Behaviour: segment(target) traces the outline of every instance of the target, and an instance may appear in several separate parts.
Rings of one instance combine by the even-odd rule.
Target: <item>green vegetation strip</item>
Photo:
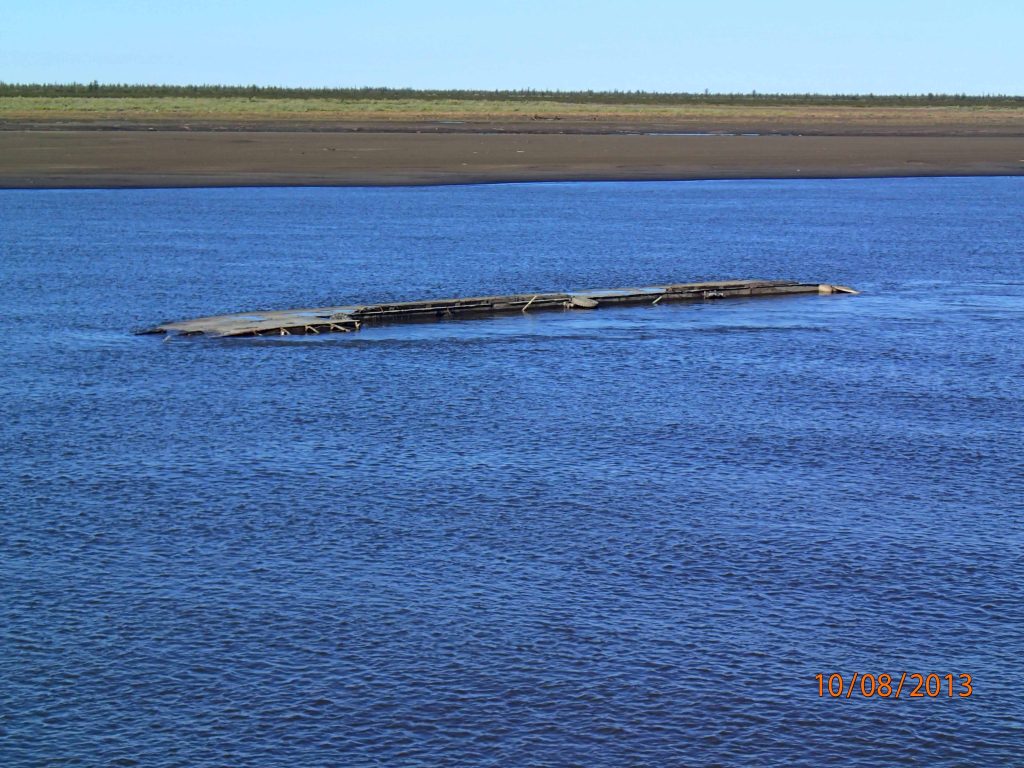
[[[280,99],[226,97],[0,97],[0,121],[117,121],[128,122],[165,121],[206,123],[229,122],[301,122],[312,123],[334,121],[461,121],[470,122],[552,120],[647,122],[700,121],[711,125],[741,122],[764,124],[880,124],[893,123],[938,126],[964,122],[981,125],[1024,119],[1024,106],[1015,109],[983,107],[892,107],[843,105],[815,106],[720,104],[665,105],[647,104],[579,104],[545,101],[508,102],[484,100],[473,101],[412,99],[390,100]]]
[[[251,98],[260,100],[303,101],[324,100],[348,104],[363,103],[425,103],[439,105],[452,102],[517,103],[524,105],[547,103],[582,105],[640,105],[663,106],[699,105],[925,107],[1024,107],[1024,96],[944,94],[893,95],[857,94],[665,93],[638,91],[548,91],[526,90],[497,91],[455,90],[420,90],[396,88],[324,88],[316,89],[251,86],[102,84],[95,82],[84,84],[13,84],[0,82],[0,98],[23,97],[54,99],[73,97],[94,97],[125,99],[150,99],[189,98],[238,100]]]

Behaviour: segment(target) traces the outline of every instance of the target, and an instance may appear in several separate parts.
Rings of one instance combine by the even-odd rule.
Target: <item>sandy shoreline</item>
[[[763,135],[759,136],[545,133],[466,131],[456,132],[376,131],[368,126],[366,130],[344,132],[302,131],[62,130],[0,130],[0,188],[112,188],[258,186],[375,186],[581,180],[662,180],[771,178],[902,177],[961,175],[1024,175],[1024,136]]]

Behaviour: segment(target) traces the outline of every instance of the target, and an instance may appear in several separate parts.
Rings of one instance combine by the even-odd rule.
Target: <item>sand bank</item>
[[[438,133],[383,131],[314,132],[310,131],[0,130],[0,188],[108,188],[139,187],[408,185],[573,180],[654,180],[774,178],[892,177],[959,175],[1024,175],[1024,136],[865,136],[580,134],[456,132]]]

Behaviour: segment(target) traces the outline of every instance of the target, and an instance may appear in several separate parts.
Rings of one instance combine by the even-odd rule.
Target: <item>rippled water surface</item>
[[[0,192],[1,456],[0,761],[4,765],[276,766],[607,765],[1013,765],[1024,757],[1023,651],[1024,179],[935,179],[531,185],[402,189],[187,190]],[[853,284],[862,296],[746,300],[535,315],[377,329],[332,337],[216,341],[131,335],[155,322],[232,311],[488,293],[594,288],[730,277],[788,278]],[[971,673],[971,698],[819,698],[816,673]]]

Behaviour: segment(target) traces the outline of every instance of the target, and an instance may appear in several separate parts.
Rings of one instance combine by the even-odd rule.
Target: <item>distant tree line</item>
[[[964,94],[826,94],[736,93],[663,93],[643,91],[554,91],[527,89],[490,91],[480,90],[426,90],[378,87],[346,88],[289,88],[262,86],[103,84],[94,81],[86,84],[17,84],[0,82],[0,97],[110,97],[129,98],[184,97],[275,99],[314,99],[356,101],[384,100],[465,101],[546,101],[562,103],[617,105],[677,105],[696,104],[719,105],[778,105],[811,106],[847,105],[862,106],[1024,106],[1024,96],[993,95],[971,96]]]

